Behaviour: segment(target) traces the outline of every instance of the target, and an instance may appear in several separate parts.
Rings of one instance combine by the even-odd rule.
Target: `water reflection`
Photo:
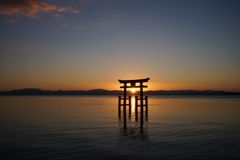
[[[127,152],[132,152],[130,153],[137,152],[148,152],[150,149],[148,129],[148,123],[146,114],[141,114],[141,113],[140,109],[136,110],[136,97],[132,96],[130,100],[129,98],[130,105],[124,109],[122,109],[123,111],[123,117],[119,116],[119,145],[120,147],[124,147],[123,149]],[[128,114],[128,116],[125,115]]]
[[[136,108],[135,103],[135,97],[133,95],[131,98],[131,109],[132,113],[135,113],[135,106]]]
[[[141,96],[140,98],[137,96],[127,96],[125,100],[120,96],[119,95],[118,110],[118,116],[120,119],[123,115],[123,119],[126,119],[127,115],[130,118],[135,117],[135,119],[137,122],[140,118],[140,121],[143,121],[144,117],[147,122],[148,118],[148,98],[146,95],[141,101]]]
[[[131,153],[129,154],[136,153],[146,153],[150,152],[151,145],[148,131],[148,122],[143,119],[140,121],[132,121],[131,118],[119,118],[119,149],[123,150],[126,153]]]
[[[129,119],[121,119],[120,117],[119,121],[120,133],[121,136],[126,136],[131,139],[135,139],[144,140],[148,139],[147,122],[148,121],[143,121],[137,122],[131,121],[130,117]]]

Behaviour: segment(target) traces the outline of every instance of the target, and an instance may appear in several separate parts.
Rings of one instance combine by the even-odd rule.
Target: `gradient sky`
[[[0,0],[0,91],[27,88],[35,88],[55,90],[85,90],[99,88],[114,90],[120,89],[118,79],[134,79],[151,77],[148,83],[149,90],[171,90],[184,89],[240,91],[240,0],[235,0]]]

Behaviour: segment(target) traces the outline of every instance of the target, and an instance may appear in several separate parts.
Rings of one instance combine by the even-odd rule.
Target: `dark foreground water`
[[[148,121],[144,118],[142,122],[140,120],[135,121],[134,107],[132,107],[132,114],[130,119],[127,115],[126,121],[122,118],[118,119],[118,112],[117,108],[118,102],[117,96],[22,96],[16,97],[0,97],[0,159],[227,159],[240,159],[240,97],[166,97],[156,96],[149,97],[149,106]]]

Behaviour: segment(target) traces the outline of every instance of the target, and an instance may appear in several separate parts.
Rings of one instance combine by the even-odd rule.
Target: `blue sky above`
[[[24,88],[61,89],[91,89],[96,88],[119,89],[118,79],[130,79],[150,77],[149,89],[208,89],[234,91],[240,91],[240,44],[240,17],[240,2],[236,0],[194,0],[114,0],[31,0],[0,0],[0,77],[1,83],[0,90],[7,90]]]

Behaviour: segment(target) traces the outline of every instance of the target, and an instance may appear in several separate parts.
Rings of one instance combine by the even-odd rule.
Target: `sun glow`
[[[131,90],[132,93],[135,93],[136,91],[133,87]]]

